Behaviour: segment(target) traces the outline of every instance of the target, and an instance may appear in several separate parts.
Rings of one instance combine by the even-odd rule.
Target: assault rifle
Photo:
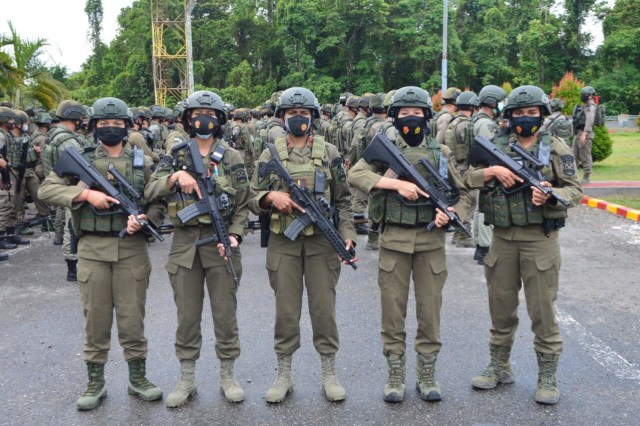
[[[201,215],[210,215],[214,229],[214,233],[211,237],[200,240],[196,242],[196,247],[200,247],[204,245],[221,243],[224,247],[225,256],[228,260],[234,281],[239,285],[239,281],[232,260],[233,250],[224,219],[220,211],[229,206],[229,202],[227,194],[223,192],[219,195],[216,195],[216,188],[217,184],[214,178],[206,173],[199,150],[197,143],[193,138],[187,141],[177,145],[172,148],[173,153],[179,150],[185,150],[189,153],[188,158],[190,165],[189,170],[199,176],[196,179],[202,198],[191,205],[184,208],[176,214],[184,224]],[[221,160],[221,156],[216,156],[214,151],[212,158],[216,164]],[[179,185],[177,185],[176,190],[180,190]]]
[[[86,184],[91,188],[97,188],[119,202],[116,207],[128,215],[133,215],[145,231],[155,236],[158,240],[163,241],[164,239],[152,225],[147,221],[138,217],[142,213],[139,205],[130,199],[119,189],[114,186],[83,157],[81,153],[72,148],[64,150],[53,170],[61,177],[66,176],[72,176]],[[119,233],[119,238],[124,238],[128,232],[125,226]],[[92,210],[99,215],[114,214],[110,212],[104,213],[99,212],[91,205]],[[135,193],[139,195],[135,189]]]
[[[472,234],[468,228],[464,225],[457,213],[449,211],[450,203],[442,191],[449,192],[453,190],[449,182],[442,178],[436,170],[424,159],[420,160],[420,163],[434,179],[440,188],[430,184],[412,165],[396,146],[392,142],[387,136],[382,133],[378,133],[363,153],[363,158],[369,163],[376,161],[386,164],[394,172],[401,178],[405,178],[417,185],[423,191],[429,195],[428,199],[434,206],[448,216],[450,222],[457,224],[463,232],[472,238]],[[435,220],[427,225],[427,228],[430,232],[435,226]]]
[[[11,187],[10,168],[9,163],[5,168],[1,168],[0,171],[0,190],[9,191],[10,191]],[[5,158],[1,153],[0,155],[0,159],[5,159]]]
[[[21,149],[20,154],[20,163],[17,168],[18,170],[18,175],[16,181],[16,194],[20,192],[22,184],[26,171],[26,164],[27,156],[29,148],[29,140],[26,136],[19,141],[17,143]]]
[[[284,235],[293,241],[308,225],[315,225],[329,242],[332,247],[343,261],[348,262],[353,269],[357,269],[357,265],[351,260],[355,258],[355,252],[353,248],[346,250],[346,244],[333,224],[328,218],[334,215],[334,209],[325,197],[320,197],[317,201],[307,187],[300,186],[291,176],[279,157],[273,144],[268,144],[273,157],[259,168],[259,175],[261,182],[270,173],[275,173],[289,189],[292,200],[304,209],[304,213],[297,210],[293,212],[296,218],[285,231]]]
[[[476,158],[475,163],[485,163],[489,165],[499,165],[505,167],[522,179],[524,182],[516,188],[512,190],[503,189],[506,194],[511,194],[525,188],[534,187],[545,194],[550,196],[565,207],[569,207],[570,203],[566,200],[554,192],[553,188],[541,185],[545,179],[540,170],[545,166],[539,160],[513,142],[509,144],[510,150],[521,156],[524,161],[529,163],[534,170],[527,167],[505,153],[497,146],[482,136],[476,136],[474,146],[482,149],[483,152]]]

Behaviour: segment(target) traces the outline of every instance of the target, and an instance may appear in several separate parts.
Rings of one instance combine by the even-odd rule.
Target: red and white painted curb
[[[640,222],[640,210],[630,208],[616,204],[607,202],[607,201],[586,196],[582,199],[581,204],[589,206],[589,207],[607,211],[621,217],[633,220],[633,221]]]

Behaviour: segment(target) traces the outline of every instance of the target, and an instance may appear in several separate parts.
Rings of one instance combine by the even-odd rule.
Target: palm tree
[[[8,46],[12,47],[13,55],[7,65],[7,87],[14,92],[14,105],[20,107],[23,88],[27,88],[27,92],[30,96],[43,104],[47,109],[52,108],[66,96],[66,90],[62,84],[54,80],[45,70],[39,58],[44,52],[43,48],[48,45],[47,40],[40,38],[34,41],[25,40],[20,37],[12,23],[8,20],[8,24],[11,33],[9,37],[3,36],[0,40],[0,47]],[[1,52],[5,56],[0,56],[0,67],[4,69],[7,53]],[[0,85],[5,83],[0,80]]]

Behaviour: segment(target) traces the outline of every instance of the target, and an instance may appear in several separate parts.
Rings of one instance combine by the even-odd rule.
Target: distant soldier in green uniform
[[[550,116],[546,117],[544,122],[540,130],[541,132],[545,131],[561,139],[569,146],[571,145],[571,139],[573,135],[573,127],[571,121],[563,114],[562,110],[566,107],[566,103],[564,100],[557,98],[550,99],[550,106],[552,113]]]
[[[61,153],[66,149],[72,148],[81,151],[93,145],[76,133],[82,124],[83,120],[86,116],[86,109],[78,102],[71,100],[65,100],[59,104],[55,114],[61,122],[50,134],[50,142],[46,147],[43,154],[43,162],[45,175],[49,176]],[[67,281],[77,281],[77,254],[72,252],[72,244],[69,226],[69,221],[71,218],[71,208],[59,206],[56,216],[56,221],[62,220],[64,227],[63,242],[62,246],[65,261],[67,264]]]
[[[154,105],[150,107],[151,119],[148,129],[152,133],[153,137],[153,147],[154,151],[160,154],[164,153],[164,140],[166,135],[163,130],[162,123],[164,119],[165,112],[164,108],[158,105]]]
[[[436,139],[437,142],[443,144],[445,137],[445,133],[449,124],[454,119],[458,109],[456,103],[457,98],[460,94],[461,90],[455,87],[452,87],[447,89],[445,93],[442,97],[442,101],[441,110],[436,114],[431,122],[431,136]]]
[[[442,292],[447,276],[445,245],[445,230],[448,223],[447,215],[426,204],[424,198],[414,206],[410,203],[428,195],[411,182],[396,178],[394,173],[377,174],[376,168],[383,165],[370,164],[363,158],[350,170],[349,183],[364,190],[380,190],[376,199],[372,198],[369,202],[378,204],[377,212],[381,212],[374,220],[383,225],[380,241],[378,280],[381,296],[381,334],[383,345],[383,353],[387,361],[389,377],[384,389],[383,399],[387,402],[403,402],[405,386],[405,324],[411,279],[413,275],[418,327],[415,343],[417,355],[417,379],[416,388],[424,401],[439,401],[442,396],[442,390],[435,378],[436,360],[441,346],[440,331],[440,310],[442,302]],[[432,102],[428,92],[418,87],[408,86],[397,90],[387,114],[394,119],[394,124],[399,133],[394,143],[412,165],[428,180],[432,179],[418,162],[425,158],[445,178],[460,190],[460,199],[467,197],[462,180],[456,169],[449,149],[433,140],[425,130],[432,115]],[[427,230],[427,225],[434,221],[437,227],[431,231]]]
[[[473,130],[473,123],[470,118],[480,102],[478,97],[474,92],[466,91],[459,94],[456,100],[456,106],[458,110],[455,117],[449,124],[444,134],[444,143],[451,151],[455,159],[456,168],[462,176],[469,167],[468,158],[474,135]],[[464,207],[464,210],[469,212],[467,216],[462,218],[465,225],[468,229],[472,228],[471,223],[477,204],[477,191],[470,191],[469,196],[470,205]],[[454,232],[452,242],[458,247],[467,248],[471,248],[475,247],[474,240],[459,229]]]
[[[563,347],[555,306],[559,285],[560,254],[559,231],[565,224],[567,209],[555,199],[533,187],[525,186],[510,195],[505,195],[501,186],[511,191],[523,181],[508,169],[498,165],[485,168],[480,160],[479,167],[471,167],[465,175],[467,187],[480,189],[479,204],[486,221],[494,226],[490,249],[484,260],[491,320],[490,339],[490,363],[480,375],[473,378],[471,384],[475,389],[493,389],[500,383],[513,383],[516,379],[509,360],[518,324],[519,291],[523,289],[534,336],[534,345],[539,367],[538,381],[535,400],[543,404],[555,404],[560,399],[556,378],[557,363]],[[499,135],[494,141],[495,145],[509,156],[516,157],[508,145],[513,142],[528,152],[542,164],[543,186],[554,187],[554,192],[569,202],[571,207],[578,205],[584,194],[577,178],[575,161],[569,149],[563,141],[539,130],[542,125],[544,116],[551,114],[548,96],[537,86],[522,86],[514,89],[509,95],[505,109],[505,117],[509,118],[511,134]],[[532,166],[525,161],[526,168]]]
[[[339,145],[339,134],[342,120],[343,120],[347,110],[346,103],[347,100],[352,94],[348,92],[344,92],[339,96],[339,100],[336,104],[334,108],[334,115],[332,119],[328,130],[325,136],[325,140],[330,143],[337,147],[341,153],[343,153],[341,148]]]
[[[317,135],[321,136],[327,140],[327,136],[328,130],[331,124],[331,116],[333,108],[333,104],[324,104],[321,109],[321,115],[319,119],[314,120],[314,126]]]
[[[166,139],[164,148],[166,153],[170,154],[173,146],[181,143],[190,139],[189,135],[185,130],[185,124],[182,120],[182,118],[186,104],[186,101],[181,101],[176,104],[173,110],[173,114],[175,121],[175,128],[168,134]]]
[[[137,108],[131,108],[131,113],[133,122],[133,126],[128,129],[128,142],[133,146],[139,149],[141,149],[144,154],[152,159],[155,164],[161,159],[159,154],[153,151],[150,147],[153,143],[153,139],[148,140],[144,133],[138,130],[142,128],[141,121],[144,114]],[[146,135],[150,135],[149,131]]]
[[[335,306],[336,289],[341,267],[340,259],[316,226],[310,225],[293,242],[283,234],[296,217],[291,213],[295,209],[302,211],[301,207],[293,202],[287,189],[276,176],[268,176],[261,181],[257,173],[253,176],[251,187],[253,196],[250,209],[256,214],[271,214],[270,232],[266,264],[271,285],[275,295],[276,312],[275,325],[275,349],[278,363],[276,380],[266,396],[266,402],[276,403],[284,400],[293,387],[291,376],[292,355],[300,346],[300,320],[303,290],[306,289],[316,352],[320,353],[324,393],[329,401],[340,401],[346,399],[346,392],[337,379],[335,360],[339,345]],[[323,196],[338,210],[339,219],[338,231],[346,243],[346,249],[354,248],[355,234],[352,223],[348,189],[343,161],[335,146],[325,142],[322,137],[311,135],[311,119],[319,117],[319,106],[315,96],[309,89],[294,87],[282,92],[275,115],[283,118],[288,135],[275,141],[275,150],[293,178],[312,192],[316,197]],[[258,165],[266,163],[272,156],[271,150],[264,150],[258,161]]]
[[[45,179],[42,155],[49,141],[48,134],[52,124],[52,118],[47,112],[40,112],[36,117],[35,121],[37,128],[33,135],[33,141],[34,149],[38,147],[36,167],[35,170],[38,177],[41,181]]]
[[[583,183],[590,183],[590,177],[592,170],[593,159],[592,158],[592,146],[594,135],[594,129],[597,107],[595,103],[596,90],[591,86],[585,86],[581,91],[581,98],[582,104],[575,113],[576,119],[574,125],[575,137],[572,146],[573,154],[576,159],[577,164],[583,168],[583,177],[580,182]]]
[[[255,166],[255,159],[256,155],[254,151],[254,140],[249,127],[246,123],[249,117],[249,111],[245,108],[240,108],[235,111],[233,122],[231,125],[231,137],[235,144],[236,148],[240,153],[243,158],[249,179],[250,179],[253,174]]]
[[[350,147],[351,128],[356,117],[359,111],[360,96],[352,95],[347,100],[345,113],[339,123],[338,144],[338,148],[344,158],[348,158]],[[347,167],[351,166],[347,163],[346,163]]]
[[[493,85],[487,85],[481,89],[478,95],[480,105],[476,113],[472,116],[473,128],[473,135],[476,136],[480,135],[490,140],[494,139],[500,131],[500,128],[496,122],[500,115],[500,105],[506,97],[505,91],[500,87]],[[476,250],[474,254],[474,260],[477,260],[478,264],[483,264],[483,260],[489,250],[489,246],[492,238],[492,230],[491,226],[485,224],[484,213],[477,208],[473,220],[473,233],[476,245]]]
[[[15,234],[15,222],[11,217],[14,207],[13,200],[15,193],[15,189],[12,185],[12,179],[11,164],[9,154],[9,147],[15,143],[12,131],[15,126],[15,115],[13,109],[1,105],[0,110],[0,174],[1,183],[0,190],[0,236],[11,235],[8,238],[0,239],[0,249],[15,249],[18,243],[26,244],[30,241],[21,238]]]
[[[83,357],[87,365],[89,381],[84,395],[76,401],[78,410],[90,410],[96,407],[107,394],[104,371],[110,349],[112,324],[115,310],[118,335],[129,369],[128,392],[146,401],[162,399],[162,391],[146,379],[147,340],[144,334],[144,323],[146,296],[151,270],[147,239],[135,217],[120,212],[98,215],[91,207],[101,210],[109,209],[116,200],[97,189],[91,189],[70,177],[62,177],[53,172],[47,177],[40,190],[40,195],[44,201],[72,209],[73,227],[79,238],[78,278],[85,320],[85,333]],[[93,105],[93,115],[89,123],[90,130],[94,130],[98,146],[83,150],[82,154],[102,175],[108,178],[107,168],[111,163],[141,194],[151,176],[151,159],[127,143],[127,129],[133,124],[127,105],[117,98],[100,98]],[[142,199],[139,203],[146,212],[138,217],[150,221],[157,226],[162,223],[164,208],[160,203],[147,205]],[[123,239],[118,234],[126,227],[127,234]]]
[[[205,170],[215,179],[216,195],[227,200],[226,204],[220,207],[234,252],[232,259],[225,260],[223,244],[208,244],[196,246],[197,242],[211,237],[214,231],[210,215],[201,215],[185,223],[180,220],[177,213],[197,200],[201,194],[185,148],[180,149],[180,145],[173,145],[171,156],[165,155],[144,194],[150,200],[164,198],[168,203],[168,213],[175,230],[166,268],[172,287],[177,310],[177,328],[175,336],[175,351],[180,364],[181,375],[178,384],[166,401],[167,407],[177,407],[186,403],[189,397],[196,393],[195,365],[200,356],[202,342],[201,327],[203,303],[206,285],[212,312],[215,337],[215,350],[220,363],[220,388],[229,402],[240,402],[244,400],[244,391],[234,376],[235,361],[240,354],[240,343],[236,316],[238,284],[235,282],[228,262],[233,262],[239,278],[242,274],[240,247],[248,216],[248,204],[250,197],[249,183],[243,159],[238,151],[230,147],[223,139],[222,126],[227,120],[222,100],[217,94],[209,91],[197,91],[189,96],[182,118],[185,128],[196,141]]]

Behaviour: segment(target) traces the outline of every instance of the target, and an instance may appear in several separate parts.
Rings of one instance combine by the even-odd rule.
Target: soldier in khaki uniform
[[[370,203],[380,204],[379,212],[385,212],[374,219],[384,225],[380,239],[379,273],[378,280],[381,296],[382,331],[383,353],[387,360],[389,377],[384,389],[383,399],[388,402],[403,402],[405,385],[405,324],[411,277],[413,275],[418,326],[415,344],[417,355],[417,380],[416,387],[422,399],[429,401],[439,401],[442,396],[442,391],[434,376],[437,356],[441,347],[440,332],[440,311],[442,300],[442,292],[447,276],[445,247],[445,230],[448,223],[448,216],[425,204],[424,197],[418,206],[410,206],[400,200],[398,194],[411,202],[428,195],[411,182],[376,173],[376,165],[368,163],[362,158],[350,171],[349,183],[364,190],[380,189],[377,201],[372,197]],[[468,196],[449,150],[424,134],[427,123],[432,116],[431,99],[427,91],[413,86],[400,88],[395,94],[387,115],[392,117],[399,134],[394,143],[425,178],[430,179],[425,169],[418,165],[420,159],[426,159],[456,187],[460,189],[460,200]],[[434,220],[437,227],[428,232],[426,226]]]
[[[56,115],[61,123],[50,133],[50,142],[46,147],[43,154],[43,163],[45,176],[49,176],[61,153],[66,149],[71,148],[81,151],[91,145],[82,137],[77,132],[86,116],[86,111],[84,107],[76,101],[66,100],[60,103],[56,111]],[[64,225],[63,240],[62,248],[65,261],[67,264],[67,281],[77,281],[77,254],[72,252],[72,244],[69,226],[69,220],[71,217],[71,209],[59,206],[56,216],[56,221],[61,220]]]
[[[596,92],[594,88],[590,86],[585,86],[581,91],[581,100],[583,104],[580,109],[575,127],[576,134],[572,145],[573,153],[578,165],[582,165],[583,171],[583,177],[580,182],[583,183],[589,183],[592,170],[592,146],[594,135],[594,128],[596,109],[595,98]]]
[[[314,120],[314,126],[317,135],[321,136],[327,140],[327,133],[329,128],[331,124],[331,115],[333,108],[333,104],[324,104],[321,109],[321,115],[319,119]]]
[[[505,91],[500,87],[493,85],[489,85],[482,88],[478,95],[480,106],[476,112],[472,117],[474,137],[480,135],[492,141],[499,134],[500,128],[496,122],[501,113],[500,109],[500,105],[506,97]],[[482,265],[490,244],[492,237],[492,229],[490,225],[485,225],[484,213],[476,208],[473,220],[473,233],[476,245],[476,249],[474,255],[474,260],[477,260],[478,264]]]
[[[566,107],[566,103],[564,100],[557,98],[550,99],[550,106],[552,113],[550,116],[546,117],[540,131],[545,131],[561,139],[569,146],[571,146],[571,138],[573,135],[573,127],[571,121],[563,114],[562,110]]]
[[[431,137],[435,138],[438,143],[443,144],[444,142],[446,129],[455,117],[458,110],[456,101],[461,92],[461,90],[455,87],[452,87],[447,89],[445,93],[442,97],[442,103],[441,110],[436,114],[431,122]]]
[[[129,369],[128,391],[146,401],[162,399],[162,391],[146,379],[147,340],[144,334],[144,323],[146,296],[151,268],[147,247],[147,240],[136,218],[119,211],[111,214],[97,215],[90,207],[107,210],[115,200],[98,189],[90,189],[80,182],[58,175],[54,172],[47,177],[39,192],[44,201],[72,208],[72,220],[79,239],[78,279],[85,319],[85,336],[83,356],[88,368],[89,383],[84,395],[76,402],[79,410],[94,409],[106,395],[104,369],[110,347],[113,316],[115,310],[118,335]],[[94,113],[88,127],[94,131],[98,146],[84,150],[83,155],[101,174],[108,178],[107,169],[110,163],[141,193],[151,176],[151,159],[127,144],[127,130],[132,124],[127,105],[117,98],[101,98],[93,104]],[[147,205],[140,201],[148,209],[138,217],[158,225],[162,224],[164,208],[159,203]],[[123,239],[117,236],[125,227],[128,234]]]
[[[255,155],[253,142],[254,140],[249,127],[246,123],[249,117],[249,111],[245,108],[240,108],[235,111],[231,130],[231,136],[238,150],[243,158],[249,179],[250,179],[253,174],[255,166]]]
[[[176,332],[175,350],[180,363],[181,377],[174,391],[168,396],[166,403],[168,407],[176,407],[185,403],[190,396],[196,393],[195,367],[202,345],[201,324],[205,285],[208,291],[214,325],[216,355],[220,360],[220,388],[229,402],[243,402],[244,392],[234,377],[234,362],[241,353],[236,315],[238,286],[234,280],[228,262],[232,261],[239,278],[242,271],[239,245],[242,241],[248,214],[247,206],[250,196],[249,183],[243,160],[239,152],[222,140],[222,126],[227,120],[222,101],[217,94],[207,91],[198,91],[189,96],[182,118],[185,128],[195,139],[206,170],[214,177],[220,195],[226,194],[228,205],[220,209],[228,228],[229,238],[234,251],[233,258],[225,261],[222,245],[207,244],[197,247],[195,242],[211,237],[213,230],[210,216],[203,215],[183,224],[176,214],[183,208],[192,204],[200,194],[195,175],[190,170],[185,150],[174,144],[172,150],[173,157],[166,155],[161,161],[144,195],[151,200],[165,198],[169,204],[169,216],[175,228],[172,245],[166,267],[173,291],[177,310],[178,324]],[[180,191],[175,187],[178,182]]]
[[[473,142],[473,125],[471,118],[474,111],[479,105],[479,99],[475,93],[470,91],[466,91],[459,94],[456,100],[456,105],[458,111],[455,117],[449,124],[444,134],[444,143],[451,151],[455,159],[456,168],[462,176],[469,167],[468,162],[469,151]],[[464,210],[469,212],[466,217],[462,218],[463,222],[468,229],[472,228],[471,223],[477,204],[477,191],[470,191],[469,196],[470,205],[464,207]],[[452,242],[458,247],[467,248],[472,248],[476,245],[472,239],[458,228],[452,238]]]
[[[270,234],[266,263],[270,284],[274,291],[276,307],[275,330],[275,349],[278,363],[276,380],[266,396],[266,402],[276,403],[284,400],[293,387],[291,376],[291,363],[293,354],[300,346],[300,320],[303,290],[306,286],[315,347],[321,358],[323,386],[327,399],[331,401],[345,400],[346,393],[336,377],[335,357],[339,347],[339,340],[335,314],[336,287],[340,273],[341,261],[325,237],[313,226],[308,226],[294,242],[282,234],[294,220],[292,209],[303,209],[292,201],[289,194],[276,176],[267,176],[261,182],[256,172],[251,183],[252,195],[251,209],[256,214],[271,214]],[[283,91],[275,115],[283,118],[287,129],[287,137],[278,139],[274,145],[278,155],[293,177],[312,192],[317,189],[316,184],[324,186],[322,194],[339,212],[339,233],[346,243],[346,249],[354,248],[355,234],[351,220],[349,194],[343,160],[335,146],[325,142],[322,137],[311,135],[311,119],[319,117],[319,106],[314,94],[309,89],[294,87]],[[266,163],[272,156],[271,150],[264,150],[258,161],[258,165]]]
[[[10,217],[13,210],[13,199],[15,195],[15,189],[12,185],[11,170],[11,164],[9,154],[9,148],[14,142],[12,131],[15,125],[15,117],[14,112],[10,107],[0,106],[0,171],[2,174],[0,178],[2,180],[0,188],[0,236],[13,235],[7,239],[0,239],[0,249],[15,249],[17,246],[16,240],[24,240],[15,234],[15,224]]]
[[[518,324],[519,289],[524,288],[525,299],[534,334],[534,345],[539,367],[536,401],[543,404],[555,404],[559,398],[556,377],[557,364],[563,345],[555,310],[555,303],[559,287],[560,251],[558,230],[564,226],[567,209],[555,199],[532,187],[525,187],[511,195],[505,195],[500,185],[512,190],[523,181],[504,166],[482,167],[469,168],[464,178],[469,188],[480,189],[479,204],[487,222],[494,226],[490,250],[484,260],[491,320],[490,345],[491,362],[483,372],[472,380],[472,386],[477,389],[493,389],[500,383],[513,383],[515,378],[509,359]],[[539,130],[544,116],[550,114],[549,99],[538,86],[521,86],[510,92],[505,110],[505,117],[509,118],[511,134],[496,137],[495,145],[510,156],[515,156],[507,146],[512,142],[529,152],[543,164],[544,186],[554,187],[554,192],[569,202],[571,207],[578,205],[584,194],[577,179],[575,162],[568,147],[559,139]]]

